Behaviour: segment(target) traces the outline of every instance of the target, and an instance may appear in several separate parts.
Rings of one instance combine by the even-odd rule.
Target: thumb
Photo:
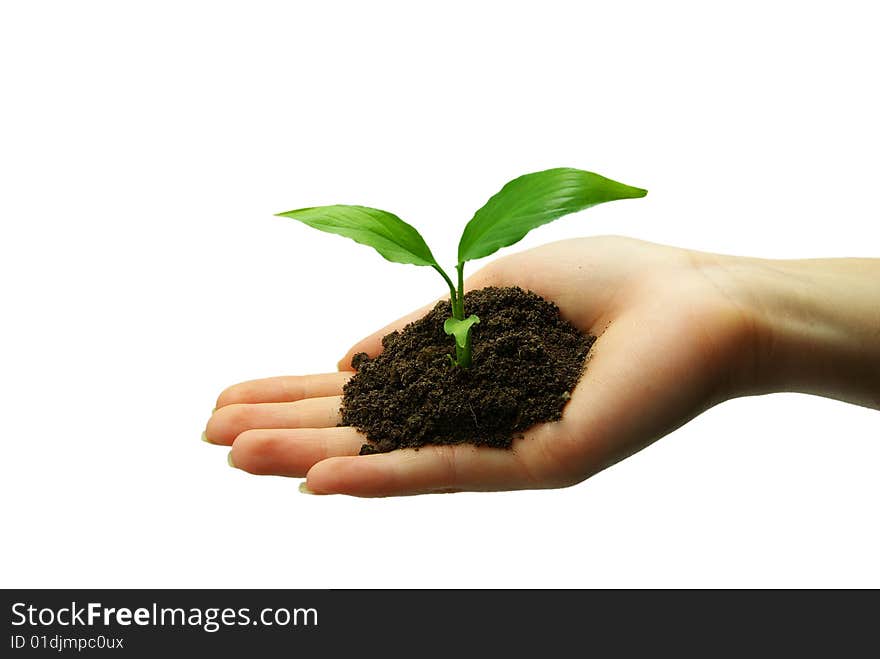
[[[382,338],[387,334],[399,330],[423,316],[431,310],[438,301],[448,299],[448,295],[402,317],[361,340],[351,347],[337,365],[338,370],[343,371],[354,370],[351,363],[354,355],[362,352],[371,357],[378,355],[382,350]]]

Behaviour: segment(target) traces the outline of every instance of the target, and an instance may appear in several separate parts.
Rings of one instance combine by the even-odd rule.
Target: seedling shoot
[[[434,257],[425,241],[416,229],[392,213],[378,209],[355,205],[335,205],[305,208],[284,212],[277,215],[297,220],[319,230],[344,236],[373,248],[388,261],[431,267],[441,275],[450,291],[451,315],[444,323],[444,331],[455,340],[454,366],[469,368],[472,362],[472,327],[481,321],[476,315],[466,316],[464,289],[464,266],[466,262],[486,257],[500,249],[518,242],[533,229],[563,216],[604,202],[645,196],[648,191],[620,183],[591,172],[570,168],[555,168],[521,176],[508,182],[477,211],[465,227],[459,243],[455,283]]]

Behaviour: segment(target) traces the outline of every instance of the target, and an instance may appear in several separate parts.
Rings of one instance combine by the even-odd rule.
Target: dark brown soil
[[[473,326],[473,366],[467,370],[451,365],[449,357],[454,355],[454,340],[443,332],[443,322],[450,314],[449,302],[440,302],[426,316],[383,338],[384,351],[372,360],[363,352],[353,358],[356,374],[344,387],[342,425],[353,426],[365,433],[372,443],[363,445],[361,455],[429,444],[452,444],[465,443],[509,449],[513,439],[537,423],[558,420],[583,371],[585,359],[596,337],[585,335],[560,317],[558,307],[535,294],[518,288],[489,287],[465,294],[465,313],[478,315],[480,323]]]

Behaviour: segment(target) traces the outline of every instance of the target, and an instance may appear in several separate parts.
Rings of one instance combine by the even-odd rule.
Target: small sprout
[[[455,364],[464,368],[469,368],[471,364],[471,327],[475,324],[479,323],[480,319],[474,314],[463,320],[460,320],[454,317],[447,318],[444,323],[444,330],[447,335],[453,335],[455,338],[457,353],[459,359],[454,361]],[[466,358],[467,362],[461,361],[461,358]]]
[[[499,249],[516,243],[533,229],[561,217],[608,201],[646,196],[647,191],[620,183],[591,172],[569,168],[555,168],[521,176],[509,182],[479,209],[465,227],[458,246],[457,287],[437,262],[426,243],[417,230],[392,213],[364,206],[336,205],[306,208],[285,212],[277,215],[298,220],[316,229],[344,236],[373,248],[388,261],[431,267],[439,273],[449,287],[452,315],[444,324],[444,331],[455,338],[456,356],[452,363],[466,369],[472,362],[471,327],[480,321],[476,316],[465,317],[463,273],[465,262],[489,256]]]

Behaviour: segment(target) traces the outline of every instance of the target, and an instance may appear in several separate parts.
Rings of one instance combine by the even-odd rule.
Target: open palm
[[[357,351],[375,355],[381,350],[381,336],[425,314],[430,305],[399,320],[355,345],[341,361],[339,373],[268,378],[234,385],[223,392],[205,431],[208,442],[232,446],[230,461],[236,467],[252,473],[306,477],[311,492],[379,496],[467,490],[498,490],[561,487],[577,483],[650,444],[711,406],[739,392],[741,365],[752,341],[750,323],[727,292],[731,281],[720,260],[712,255],[615,237],[564,240],[500,259],[469,277],[466,288],[518,285],[556,303],[565,318],[584,331],[597,336],[584,373],[559,421],[534,426],[508,450],[465,445],[424,447],[363,456],[357,454],[365,438],[352,427],[339,427],[342,386],[352,374],[350,359]]]

